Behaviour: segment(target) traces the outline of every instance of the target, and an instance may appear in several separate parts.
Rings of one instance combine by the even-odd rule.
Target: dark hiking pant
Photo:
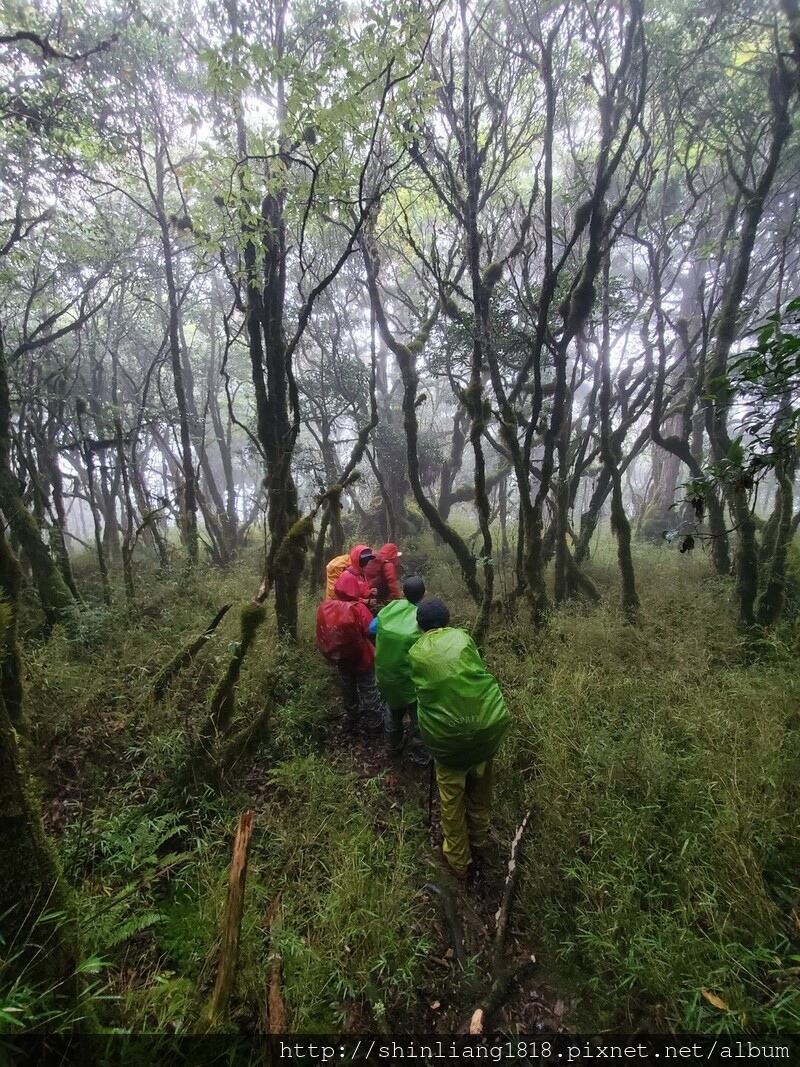
[[[339,666],[345,712],[345,725],[347,729],[352,729],[361,724],[368,733],[378,733],[383,729],[384,709],[375,681],[374,670],[364,671],[353,671]]]
[[[431,758],[421,739],[418,726],[416,702],[394,709],[387,709],[386,720],[386,732],[389,756],[399,756],[406,744],[410,758],[414,763],[424,766],[428,765]],[[408,728],[404,728],[404,720],[408,714]]]

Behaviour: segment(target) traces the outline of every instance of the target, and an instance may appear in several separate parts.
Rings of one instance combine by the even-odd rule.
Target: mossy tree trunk
[[[2,650],[2,689],[0,693],[0,902],[0,942],[1,948],[0,979],[6,988],[16,981],[39,990],[69,1014],[77,1009],[80,997],[78,941],[67,892],[56,861],[44,837],[40,813],[24,770],[12,718],[17,727],[21,721],[22,705],[16,630],[17,562],[6,540],[0,537],[0,646]]]
[[[762,535],[761,565],[763,578],[762,589],[757,607],[756,620],[762,626],[774,625],[782,617],[786,587],[786,565],[788,550],[794,536],[792,515],[793,501],[793,480],[797,459],[796,454],[776,466],[778,486],[773,514]]]
[[[98,501],[95,459],[96,455],[96,442],[92,440],[85,430],[83,420],[86,409],[85,401],[80,397],[77,402],[77,418],[87,476],[88,498],[92,517],[95,543],[104,602],[110,606],[112,602],[112,596],[106,557],[101,510]]]
[[[462,109],[464,168],[466,180],[466,196],[463,201],[468,276],[470,280],[472,322],[470,382],[466,404],[470,417],[470,438],[474,463],[474,503],[477,511],[482,543],[483,592],[473,636],[477,644],[481,646],[489,626],[494,584],[493,540],[490,523],[490,506],[486,482],[486,467],[483,449],[483,436],[491,416],[490,403],[484,397],[482,380],[487,357],[491,347],[491,294],[493,286],[482,274],[480,263],[480,250],[483,237],[479,221],[481,191],[481,174],[477,127],[473,122],[471,37],[467,22],[467,0],[460,0],[461,40],[463,64]]]
[[[76,606],[76,602],[59,569],[42,540],[41,531],[35,518],[27,509],[22,498],[19,483],[10,467],[10,432],[11,414],[7,366],[2,338],[0,333],[0,507],[31,568],[31,573],[38,592],[47,625],[51,626],[65,619]]]
[[[363,227],[378,198],[378,191],[367,193],[367,176],[381,169],[374,156],[384,109],[395,85],[392,60],[380,72],[381,93],[357,174],[352,175],[352,188],[359,190],[359,204],[348,206],[342,217],[348,219],[347,234],[340,251],[306,290],[295,312],[294,296],[287,302],[287,266],[293,253],[303,263],[306,224],[288,234],[292,218],[312,219],[320,208],[317,183],[312,181],[305,196],[287,211],[296,159],[288,133],[284,134],[275,154],[264,161],[261,186],[255,189],[249,166],[240,167],[239,190],[243,202],[254,208],[242,234],[244,293],[238,295],[245,308],[248,342],[256,410],[256,428],[266,467],[267,520],[270,536],[263,590],[274,589],[278,632],[296,640],[300,581],[307,551],[307,527],[302,527],[303,537],[296,536],[305,520],[301,519],[292,463],[301,423],[299,393],[294,368],[295,354],[304,336],[317,299],[332,285],[355,250]],[[299,61],[292,49],[294,33],[287,33],[288,3],[276,4],[262,24],[263,39],[272,47],[276,61],[272,90],[276,120],[281,129],[289,128],[287,101],[292,70]],[[242,97],[234,100],[237,151],[243,165],[250,157]],[[242,39],[237,0],[229,0],[226,7],[233,39]]]
[[[366,240],[362,246],[370,296],[378,327],[385,343],[396,357],[403,384],[403,405],[408,475],[414,499],[433,530],[452,550],[460,566],[464,582],[471,596],[477,603],[481,602],[482,592],[477,576],[476,562],[466,542],[441,516],[437,508],[426,496],[420,477],[417,408],[418,375],[415,362],[416,353],[421,350],[427,341],[438,312],[438,307],[420,329],[415,339],[409,344],[402,343],[392,332],[377,285],[379,263],[376,249],[368,247]]]
[[[708,376],[705,404],[705,422],[714,460],[721,461],[730,456],[732,443],[728,430],[728,415],[735,396],[728,379],[728,359],[735,340],[757,234],[783,151],[792,131],[789,103],[796,92],[796,78],[788,68],[782,55],[777,52],[775,69],[769,83],[769,95],[772,114],[770,134],[758,151],[764,162],[760,175],[750,189],[736,176],[742,204],[741,226],[731,272],[726,284],[717,322],[713,356]],[[737,534],[736,577],[740,621],[746,626],[754,625],[759,584],[759,557],[754,519],[746,486],[740,481],[728,488],[727,497]],[[749,165],[756,168],[755,155]]]
[[[602,460],[609,473],[612,488],[611,507],[611,528],[617,539],[617,548],[622,588],[622,607],[628,621],[634,624],[637,620],[640,604],[635,582],[635,576],[631,551],[631,527],[623,505],[622,482],[619,466],[620,461],[619,446],[612,433],[610,356],[611,340],[609,292],[610,266],[607,258],[603,267],[602,334],[599,353],[601,382],[600,389],[600,446]]]

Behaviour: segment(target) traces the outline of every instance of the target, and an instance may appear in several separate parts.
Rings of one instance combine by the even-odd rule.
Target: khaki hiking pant
[[[444,839],[443,853],[456,872],[463,876],[469,866],[472,856],[472,848],[479,849],[487,846],[493,788],[493,768],[491,759],[464,771],[457,771],[443,766],[437,761],[435,765],[436,777],[441,807],[441,821]]]

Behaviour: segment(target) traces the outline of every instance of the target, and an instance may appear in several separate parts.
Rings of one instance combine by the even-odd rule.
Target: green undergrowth
[[[242,666],[235,693],[234,727],[253,721],[270,701],[274,707],[256,747],[226,774],[219,792],[205,784],[175,789],[239,639],[239,612],[258,584],[256,556],[222,573],[203,567],[167,578],[139,576],[137,608],[92,609],[81,628],[25,638],[27,751],[43,782],[46,822],[74,891],[100,1019],[106,1027],[141,1032],[195,1030],[214,983],[219,922],[225,900],[233,834],[241,811],[256,809],[241,949],[230,1027],[245,1032],[264,1030],[266,959],[279,952],[288,1027],[299,1032],[414,1028],[429,977],[435,914],[419,890],[429,876],[427,835],[418,799],[394,802],[382,776],[329,749],[341,710],[335,680],[312,646],[316,601],[302,598],[298,649],[278,642],[271,610]],[[575,603],[556,610],[544,635],[531,631],[522,603],[496,614],[484,651],[513,711],[513,728],[497,759],[496,835],[506,845],[527,809],[533,810],[512,926],[539,955],[546,976],[570,1005],[570,1024],[578,1029],[789,1032],[800,1029],[800,829],[800,759],[796,622],[753,643],[736,630],[732,584],[714,577],[701,551],[687,558],[663,546],[634,548],[643,620],[635,630],[618,614],[619,585],[613,541],[602,535],[586,568],[605,598],[598,609]],[[449,555],[427,535],[403,547],[406,570],[424,575],[430,593],[448,600],[454,623],[469,626],[476,616]],[[201,632],[224,603],[234,605],[212,638],[156,701],[152,689],[158,671]],[[46,1000],[18,987],[13,1026],[48,1017]],[[499,568],[498,591],[512,588],[513,560]]]
[[[84,944],[100,977],[93,987],[102,1024],[132,1032],[195,1031],[213,988],[218,947],[217,933],[226,897],[232,838],[240,812],[255,808],[242,939],[229,1027],[246,1032],[264,1030],[265,962],[270,952],[280,953],[287,1024],[295,1031],[319,1032],[387,1025],[413,1015],[428,957],[434,912],[419,891],[425,880],[427,836],[420,807],[392,804],[379,776],[372,781],[335,770],[327,753],[328,738],[341,716],[339,694],[329,669],[310,646],[315,604],[302,604],[300,649],[277,642],[271,612],[246,658],[235,691],[234,728],[255,719],[270,700],[275,707],[256,749],[229,770],[219,793],[207,786],[173,789],[206,721],[213,689],[225,672],[239,635],[238,608],[252,595],[258,560],[251,559],[222,576],[209,569],[152,583],[133,614],[121,605],[93,613],[91,632],[57,628],[46,643],[32,636],[25,643],[28,731],[25,746],[44,783],[46,821],[59,848],[65,875],[74,891]],[[162,666],[202,631],[224,602],[235,605],[194,660],[172,680],[162,700],[154,699],[153,682]],[[15,990],[15,1030],[48,1016],[48,991]]]
[[[525,621],[493,634],[486,658],[499,675],[515,715],[513,733],[501,756],[503,814],[508,828],[526,806],[534,809],[522,887],[522,906],[547,956],[583,995],[577,1018],[588,1028],[662,1028],[688,1032],[797,1032],[800,1027],[800,822],[800,747],[797,662],[786,645],[775,639],[771,658],[754,661],[732,621],[729,585],[706,574],[701,559],[685,563],[654,548],[638,551],[644,622],[634,630],[612,609],[560,611],[545,637],[525,636]],[[611,594],[615,574],[601,557],[590,571]]]
[[[429,912],[418,902],[425,835],[421,809],[387,806],[380,777],[363,782],[354,775],[335,772],[323,754],[315,754],[282,763],[268,779],[274,802],[264,808],[264,820],[254,846],[263,895],[262,902],[277,909],[278,919],[274,947],[282,957],[285,992],[291,1028],[301,1033],[339,1032],[348,1025],[348,1015],[359,1007],[374,1024],[386,1013],[400,1022],[413,1011],[420,969],[431,950]],[[263,979],[263,959],[255,954],[247,969],[256,987]],[[376,992],[363,1004],[368,987]]]

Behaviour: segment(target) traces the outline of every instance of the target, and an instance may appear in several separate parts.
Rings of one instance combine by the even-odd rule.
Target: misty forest
[[[797,0],[174,0],[2,0],[0,45],[0,1051],[29,1034],[311,1034],[608,1033],[785,1034],[800,1033],[800,503],[800,7]],[[414,760],[381,729],[347,729],[345,677],[320,652],[318,617],[330,561],[367,545],[383,568],[383,545],[397,545],[399,582],[419,576],[500,690],[511,721],[495,758],[487,858],[462,881],[449,855],[440,764]],[[414,675],[422,736],[424,698]]]

